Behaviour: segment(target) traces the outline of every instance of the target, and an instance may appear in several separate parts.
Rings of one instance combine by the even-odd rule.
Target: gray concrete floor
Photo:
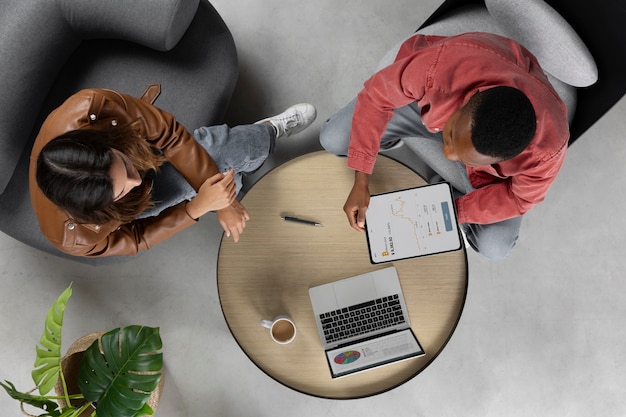
[[[626,284],[623,263],[626,189],[624,133],[626,129],[626,98],[622,100],[570,149],[564,166],[545,202],[526,215],[517,249],[508,259],[494,264],[469,252],[469,288],[464,313],[453,337],[441,355],[420,375],[398,388],[375,397],[348,401],[323,400],[297,393],[272,380],[251,363],[232,338],[222,316],[216,289],[216,259],[222,230],[212,216],[130,262],[120,265],[94,268],[44,254],[0,234],[0,380],[9,379],[22,389],[31,389],[30,371],[34,357],[34,347],[43,329],[43,319],[52,300],[73,280],[75,293],[67,308],[63,346],[84,333],[137,323],[160,327],[165,346],[167,374],[166,391],[156,416],[258,417],[263,416],[498,416],[626,416],[626,360],[623,355],[626,338]],[[296,102],[309,101],[318,107],[319,118],[310,130],[281,143],[265,170],[301,154],[320,149],[317,139],[321,122],[353,97],[387,49],[416,28],[437,8],[439,0],[341,1],[288,2],[243,0],[214,0],[214,4],[232,30],[240,54],[241,78],[227,118],[230,124],[247,123],[277,112]],[[0,392],[0,411],[3,416],[21,415],[13,401]]]

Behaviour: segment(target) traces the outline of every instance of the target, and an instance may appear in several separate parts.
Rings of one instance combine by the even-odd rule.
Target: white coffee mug
[[[270,329],[270,334],[274,342],[281,344],[288,344],[294,340],[296,335],[296,327],[294,322],[288,315],[280,315],[271,320],[261,319],[260,324],[264,327]]]

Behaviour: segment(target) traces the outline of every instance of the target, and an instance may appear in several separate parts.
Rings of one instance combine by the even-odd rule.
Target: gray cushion
[[[79,42],[66,24],[57,24],[61,21],[57,5],[54,1],[38,0],[0,1],[0,79],[0,173],[0,195],[4,190],[27,143],[26,139],[30,134],[42,103],[59,69],[67,59]]]
[[[442,19],[437,21],[432,24],[417,31],[417,33],[444,36],[452,36],[467,32],[484,32],[497,34],[505,36],[505,34],[486,9],[485,7],[478,5],[466,5],[453,10]]]
[[[517,41],[531,51],[537,58],[545,70],[559,79],[571,85],[578,87],[585,87],[594,84],[598,78],[598,71],[593,57],[583,42],[566,20],[561,16],[550,6],[542,0],[485,0],[487,9],[499,27],[506,36]]]
[[[198,7],[199,0],[178,1],[166,0],[56,0],[65,18],[75,33],[83,39],[120,39],[135,42],[159,51],[167,51],[174,47],[182,37],[192,20]]]

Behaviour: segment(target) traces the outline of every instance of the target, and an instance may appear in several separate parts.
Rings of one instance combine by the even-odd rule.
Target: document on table
[[[436,184],[379,194],[371,196],[370,203],[366,213],[366,230],[371,262],[374,264],[453,251],[461,248],[462,242],[459,231],[454,203],[450,184],[445,182]]]

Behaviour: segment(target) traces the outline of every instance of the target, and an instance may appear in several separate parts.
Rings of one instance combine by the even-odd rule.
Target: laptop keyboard
[[[377,330],[382,329],[404,323],[406,321],[402,311],[399,299],[399,294],[385,297],[367,302],[325,313],[320,315],[320,318],[326,342],[329,343],[364,334]]]

